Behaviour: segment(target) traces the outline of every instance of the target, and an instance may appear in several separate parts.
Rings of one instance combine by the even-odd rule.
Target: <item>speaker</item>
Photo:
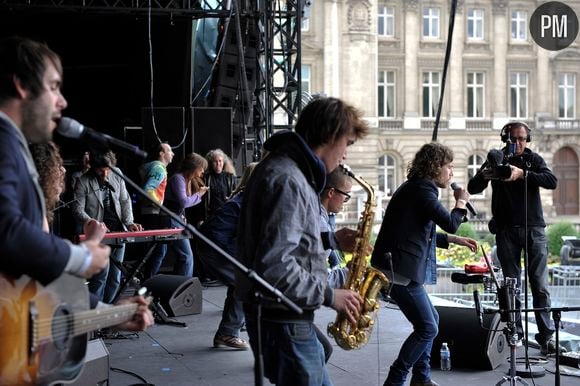
[[[191,110],[193,126],[193,146],[194,152],[204,156],[211,150],[219,148],[229,157],[233,159],[232,109],[229,107],[195,107]]]
[[[505,323],[500,321],[500,314],[483,314],[483,329],[480,325],[474,308],[443,306],[434,306],[439,314],[439,332],[433,343],[431,354],[431,366],[439,368],[440,362],[440,349],[443,342],[447,342],[451,352],[451,359],[452,367],[463,368],[473,368],[487,370],[493,370],[509,357],[509,346],[503,330]]]
[[[159,302],[169,316],[180,316],[198,314],[202,313],[202,285],[197,277],[192,278],[178,275],[167,275],[161,274],[152,277],[143,284],[152,294],[155,300]]]
[[[83,367],[78,377],[73,382],[68,384],[72,386],[83,386],[90,385],[103,386],[109,384],[109,353],[102,339],[95,339],[88,342],[87,350]]]
[[[512,128],[520,127],[524,127],[527,133],[526,142],[531,142],[531,130],[528,125],[523,122],[518,121],[516,122],[512,122],[505,124],[501,130],[500,135],[500,137],[502,142],[506,143],[508,140]]]

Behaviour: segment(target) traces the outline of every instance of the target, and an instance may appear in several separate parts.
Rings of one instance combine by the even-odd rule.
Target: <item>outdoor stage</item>
[[[220,319],[226,287],[203,288],[203,313],[196,315],[183,316],[176,319],[188,323],[186,328],[167,325],[156,325],[137,336],[126,335],[127,339],[106,339],[105,343],[109,353],[109,367],[136,373],[149,383],[159,386],[184,385],[238,386],[254,384],[252,351],[235,351],[227,349],[216,349],[212,347],[213,337]],[[336,346],[328,366],[334,386],[371,386],[382,385],[386,377],[388,367],[395,358],[403,341],[410,332],[410,326],[396,306],[382,302],[378,320],[369,343],[359,350],[345,351]],[[453,363],[459,359],[452,357],[452,368],[451,372],[433,371],[433,379],[443,386],[458,385],[481,386],[496,385],[505,375],[510,365],[505,361],[494,370],[460,369],[453,367]],[[144,382],[134,376],[109,370],[109,386],[125,386]],[[542,363],[548,371],[544,377],[525,380],[531,385],[555,385],[553,358]],[[316,322],[323,330],[335,317],[334,311],[324,308],[317,312]],[[570,386],[579,384],[580,370],[576,369],[577,376],[561,376],[561,386]],[[578,345],[578,338],[562,332],[562,339],[568,340],[567,344]],[[539,349],[529,348],[529,355],[531,359],[540,357]],[[519,358],[525,355],[521,346],[517,352]],[[465,326],[473,326],[472,320],[466,320]],[[562,365],[561,372],[573,370]],[[530,331],[536,327],[530,323]],[[242,337],[247,339],[247,335],[242,332]]]

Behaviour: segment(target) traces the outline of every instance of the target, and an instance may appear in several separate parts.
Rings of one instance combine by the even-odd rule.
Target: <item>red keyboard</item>
[[[186,238],[189,238],[189,234],[180,228],[174,228],[172,229],[164,229],[148,230],[132,232],[112,232],[106,233],[102,241],[105,244],[122,244],[139,242],[168,241]],[[82,234],[77,238],[81,241],[86,240],[86,235]]]

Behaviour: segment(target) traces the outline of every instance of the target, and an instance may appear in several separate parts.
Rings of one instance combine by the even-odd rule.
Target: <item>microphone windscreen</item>
[[[65,137],[72,138],[80,138],[84,130],[84,126],[77,121],[73,119],[66,117],[62,117],[57,128],[58,133]]]
[[[488,152],[487,159],[489,163],[492,167],[501,165],[503,161],[504,157],[504,155],[502,151],[497,149],[493,149]]]

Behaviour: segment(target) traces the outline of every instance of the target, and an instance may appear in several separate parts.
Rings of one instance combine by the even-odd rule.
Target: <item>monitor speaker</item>
[[[152,294],[155,300],[158,301],[170,317],[198,314],[202,313],[202,285],[197,277],[192,278],[178,275],[167,275],[161,274],[152,277],[143,284]]]
[[[447,342],[451,352],[451,362],[453,367],[462,368],[474,368],[488,370],[495,369],[509,357],[509,346],[503,330],[505,323],[500,321],[500,314],[484,314],[483,319],[484,329],[480,325],[474,308],[465,307],[435,306],[439,314],[439,332],[433,343],[431,354],[431,367],[439,367],[440,357],[440,349],[443,342]]]

